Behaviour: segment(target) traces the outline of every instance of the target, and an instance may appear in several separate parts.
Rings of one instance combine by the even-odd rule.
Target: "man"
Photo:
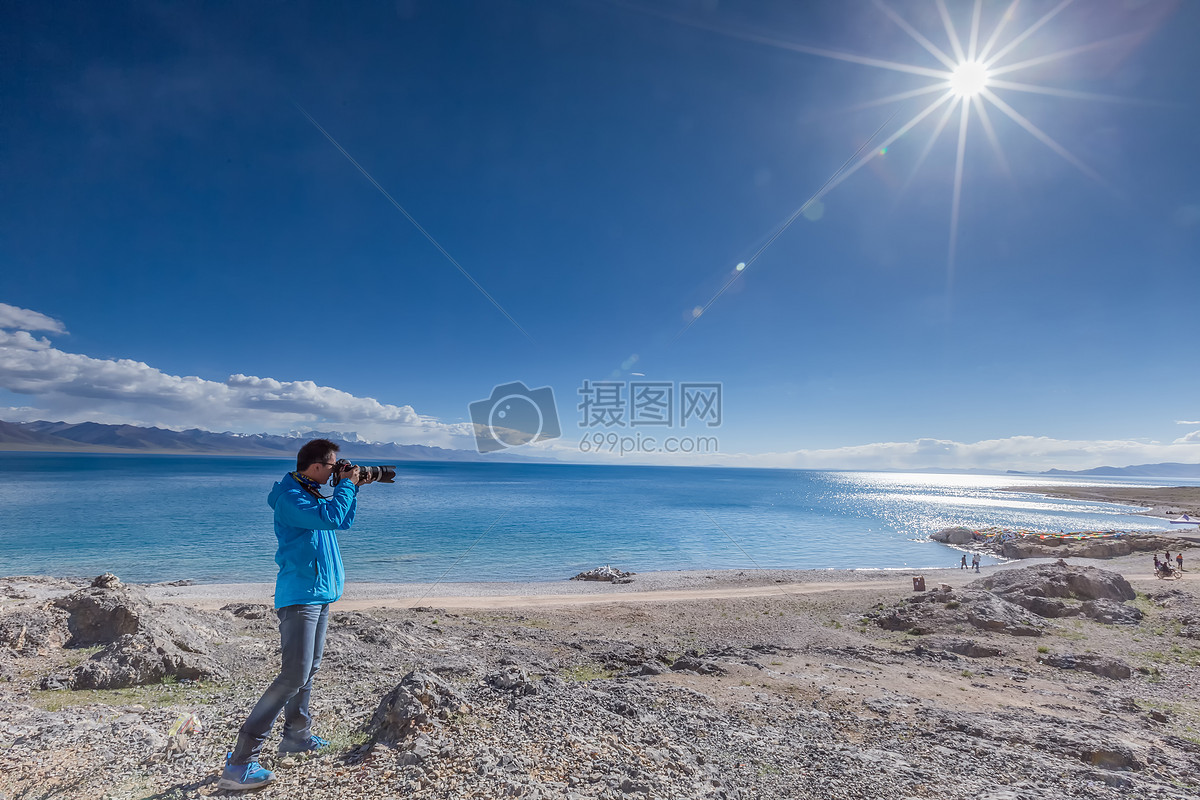
[[[349,529],[355,516],[358,487],[371,481],[360,477],[357,466],[343,471],[330,497],[321,496],[319,489],[334,475],[338,445],[324,438],[307,442],[298,452],[296,469],[274,485],[267,502],[274,510],[274,523],[278,546],[275,559],[279,566],[274,603],[280,626],[282,661],[280,673],[255,706],[239,732],[236,748],[227,757],[218,790],[241,790],[259,788],[272,782],[275,774],[258,764],[258,757],[276,718],[283,712],[284,722],[280,753],[302,753],[322,750],[329,743],[312,733],[309,706],[312,682],[322,660],[329,608],[342,594],[345,576],[335,531]]]

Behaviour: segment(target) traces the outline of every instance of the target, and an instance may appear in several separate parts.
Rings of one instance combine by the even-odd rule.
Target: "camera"
[[[393,483],[396,474],[394,465],[369,466],[351,464],[348,460],[340,459],[334,465],[332,476],[329,481],[329,486],[337,486],[345,473],[357,466],[360,472],[360,477],[381,483]]]
[[[490,397],[470,404],[469,409],[478,452],[485,453],[559,437],[561,433],[553,392],[550,386],[530,390],[523,382],[518,381],[495,386]]]

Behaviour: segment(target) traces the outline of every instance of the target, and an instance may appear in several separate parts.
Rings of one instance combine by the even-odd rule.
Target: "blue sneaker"
[[[282,739],[278,747],[278,753],[283,754],[292,754],[316,752],[323,750],[329,746],[329,741],[311,734],[307,740],[296,741],[286,737]]]
[[[217,784],[217,790],[227,790],[238,791],[262,788],[275,780],[274,773],[264,768],[256,761],[241,765],[231,764],[232,753],[228,753],[222,775]]]

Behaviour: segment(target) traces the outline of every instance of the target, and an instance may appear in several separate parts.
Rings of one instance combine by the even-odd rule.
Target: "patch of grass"
[[[783,666],[783,662],[779,661],[770,661],[769,664],[771,666]]]
[[[1139,591],[1135,597],[1129,604],[1143,612],[1144,614],[1148,615],[1159,610],[1159,606],[1150,599],[1149,596]]]
[[[842,623],[836,620],[831,620],[824,624],[828,627],[835,629],[840,629],[843,627]]]
[[[594,664],[582,664],[560,669],[559,674],[566,680],[577,682],[585,682],[612,678],[617,672]]]
[[[759,762],[756,765],[756,769],[760,777],[772,776],[774,775],[782,775],[782,769],[774,764]]]
[[[967,678],[973,677],[973,672],[967,669],[963,669],[960,673],[962,677]]]
[[[1050,648],[1044,645],[1039,645],[1035,650],[1040,654],[1047,654],[1050,652]]]
[[[945,604],[945,608],[952,610],[961,607],[961,603],[956,600],[951,600]]]
[[[361,729],[344,723],[333,728],[327,735],[331,750],[336,751],[349,751],[366,743],[368,739],[366,732]]]
[[[1062,630],[1051,633],[1056,637],[1075,641],[1087,639],[1087,634],[1080,631]]]
[[[50,711],[59,711],[66,708],[94,705],[118,706],[140,704],[149,708],[182,705],[206,705],[210,702],[209,697],[214,691],[215,684],[193,685],[183,685],[176,682],[109,690],[58,690],[35,692],[30,695],[30,702],[37,707]]]
[[[1185,648],[1178,645],[1172,645],[1169,651],[1152,651],[1142,654],[1143,659],[1152,664],[1168,664],[1175,663],[1187,665],[1195,665],[1200,659],[1200,648]]]

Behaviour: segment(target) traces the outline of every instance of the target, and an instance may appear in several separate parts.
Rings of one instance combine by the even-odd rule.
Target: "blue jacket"
[[[341,597],[344,586],[344,572],[335,531],[349,529],[354,520],[358,487],[348,481],[341,482],[334,490],[331,499],[319,499],[312,496],[290,473],[272,487],[267,503],[274,509],[274,523],[278,544],[275,560],[279,566],[275,594],[275,607],[332,603]]]

